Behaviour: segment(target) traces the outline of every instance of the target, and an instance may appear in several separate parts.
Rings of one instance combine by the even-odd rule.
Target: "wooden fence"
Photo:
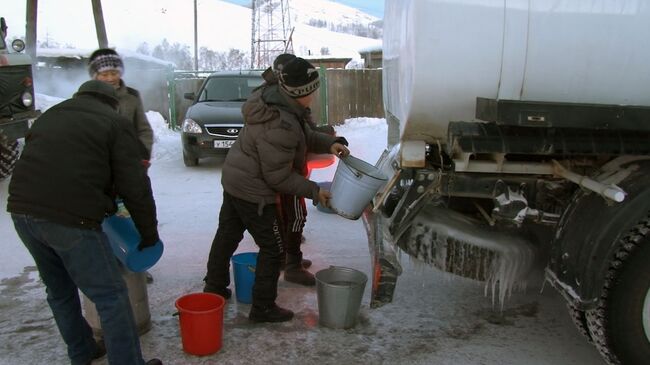
[[[313,116],[323,124],[338,125],[343,123],[347,118],[366,117],[375,117],[380,118],[384,117],[382,94],[382,75],[380,69],[356,69],[352,70],[340,69],[326,69],[325,77],[321,77],[321,84],[312,107]]]
[[[312,113],[316,122],[320,125],[324,124],[337,125],[344,123],[345,119],[360,117],[367,117],[384,118],[382,91],[382,78],[381,69],[323,69],[320,71],[321,77],[321,86],[315,94],[315,100],[312,104]],[[191,101],[184,99],[184,93],[191,92],[197,92],[206,74],[193,75],[183,74],[176,76],[171,88],[174,99],[174,104],[170,106],[170,120],[177,122],[171,127],[180,127],[187,109],[191,105]]]

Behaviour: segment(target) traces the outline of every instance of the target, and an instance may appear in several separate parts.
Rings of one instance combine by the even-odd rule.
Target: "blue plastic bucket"
[[[332,195],[330,202],[331,209],[339,215],[346,218],[354,220],[358,219],[365,208],[371,201],[380,188],[387,182],[388,178],[377,168],[364,161],[350,155],[340,159],[332,183],[330,191]]]
[[[252,291],[255,280],[255,272],[258,253],[254,252],[247,252],[234,255],[232,258],[235,286],[236,297],[238,302],[248,304],[252,304]]]
[[[134,272],[142,272],[148,270],[159,260],[163,253],[164,247],[162,241],[159,240],[155,245],[144,249],[140,251],[137,247],[142,239],[132,219],[128,216],[121,216],[116,214],[105,218],[102,225],[103,230],[108,237],[110,243],[114,254],[127,269]]]

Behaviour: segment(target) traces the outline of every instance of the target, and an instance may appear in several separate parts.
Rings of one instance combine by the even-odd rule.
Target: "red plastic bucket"
[[[201,356],[213,354],[221,349],[222,345],[223,323],[223,308],[225,303],[225,299],[218,295],[210,293],[193,293],[181,297],[175,301],[175,305],[179,313],[179,319],[183,350],[190,354]]]

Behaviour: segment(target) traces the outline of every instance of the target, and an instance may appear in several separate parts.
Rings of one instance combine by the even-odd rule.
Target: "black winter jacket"
[[[81,94],[52,107],[36,120],[26,136],[26,143],[10,182],[7,210],[12,213],[25,214],[50,220],[55,223],[98,230],[105,216],[115,211],[114,197],[116,192],[121,197],[144,241],[153,242],[158,241],[156,210],[149,179],[139,157],[143,151],[129,120],[121,116],[108,104],[91,95]]]

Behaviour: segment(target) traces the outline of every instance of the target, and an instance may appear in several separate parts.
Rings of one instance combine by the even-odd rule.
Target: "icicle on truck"
[[[12,42],[12,50],[10,51],[6,42],[7,26],[4,18],[0,17],[0,180],[8,177],[11,173],[19,155],[19,145],[17,140],[24,137],[30,125],[41,113],[35,109],[34,100],[34,91],[32,73],[32,62],[30,57],[22,52],[25,48],[25,43],[18,38]]]
[[[502,300],[536,263],[543,262],[546,280],[566,298],[569,312],[580,330],[593,342],[606,361],[613,364],[650,364],[650,5],[634,0],[609,1],[603,0],[387,0],[385,6],[383,52],[383,90],[388,132],[388,147],[376,165],[390,178],[363,215],[373,261],[372,307],[390,302],[401,269],[395,255],[396,249],[445,271],[481,280]]]

